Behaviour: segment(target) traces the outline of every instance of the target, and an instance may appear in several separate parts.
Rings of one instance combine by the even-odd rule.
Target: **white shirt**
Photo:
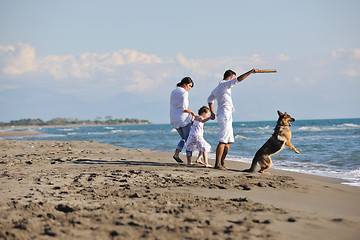
[[[240,82],[235,77],[234,79],[227,81],[224,80],[220,81],[219,85],[214,89],[208,98],[208,103],[213,103],[216,99],[218,104],[217,115],[219,115],[231,113],[235,111],[235,109],[232,102],[231,93],[231,87]]]
[[[181,87],[178,87],[171,92],[170,101],[170,125],[176,128],[184,127],[190,123],[191,122],[191,118],[189,118],[189,114],[185,112],[183,111],[187,109],[188,109],[189,102],[188,97],[188,93],[185,89]]]

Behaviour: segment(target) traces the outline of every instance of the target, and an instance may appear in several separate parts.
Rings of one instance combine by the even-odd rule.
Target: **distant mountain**
[[[0,121],[7,122],[24,118],[39,118],[46,121],[57,117],[85,119],[93,120],[97,117],[102,117],[111,116],[114,118],[136,118],[142,120],[148,120],[151,122],[159,122],[163,123],[168,121],[168,101],[154,101],[140,97],[130,93],[122,93],[108,100],[101,101],[96,99],[96,95],[91,101],[85,101],[71,94],[64,94],[51,90],[43,88],[21,88],[19,89],[11,89],[0,91]]]
[[[48,89],[36,88],[23,88],[19,89],[13,89],[0,92],[0,121],[6,121],[24,118],[41,118],[48,119],[61,116],[64,117],[69,117],[77,112],[76,110],[80,107],[81,103],[76,97],[70,95],[62,94],[56,92]]]

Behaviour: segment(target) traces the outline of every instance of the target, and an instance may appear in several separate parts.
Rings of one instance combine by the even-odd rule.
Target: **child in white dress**
[[[186,150],[191,151],[199,151],[199,155],[196,161],[196,162],[204,165],[207,167],[214,167],[208,163],[207,151],[208,152],[209,152],[211,147],[209,143],[207,143],[203,137],[203,126],[209,119],[210,121],[210,111],[208,107],[204,106],[199,109],[198,113],[199,115],[194,117],[193,119],[193,123],[189,134],[186,145]],[[200,161],[202,156],[203,156],[204,160],[204,162]]]

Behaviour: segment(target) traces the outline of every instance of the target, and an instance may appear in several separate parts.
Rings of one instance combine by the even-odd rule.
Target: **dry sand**
[[[248,164],[227,161],[228,171],[210,169],[200,166],[188,166],[175,163],[171,153],[146,150],[130,149],[93,142],[29,141],[0,140],[0,239],[248,239],[335,239],[359,239],[360,229],[360,188],[340,185],[341,180],[270,169],[270,175],[252,174],[241,172]]]

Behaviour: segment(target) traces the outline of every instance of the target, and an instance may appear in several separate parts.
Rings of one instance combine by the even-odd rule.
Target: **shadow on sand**
[[[90,159],[78,159],[73,161],[74,164],[90,164],[88,165],[95,164],[102,164],[119,165],[123,165],[144,166],[153,166],[174,167],[194,168],[199,169],[205,169],[217,171],[225,171],[223,170],[219,170],[212,168],[207,168],[202,165],[196,164],[190,165],[178,163],[163,163],[151,161],[144,161],[124,160],[104,160],[96,159],[98,160]],[[232,169],[228,169],[224,172],[244,172],[244,170]]]

